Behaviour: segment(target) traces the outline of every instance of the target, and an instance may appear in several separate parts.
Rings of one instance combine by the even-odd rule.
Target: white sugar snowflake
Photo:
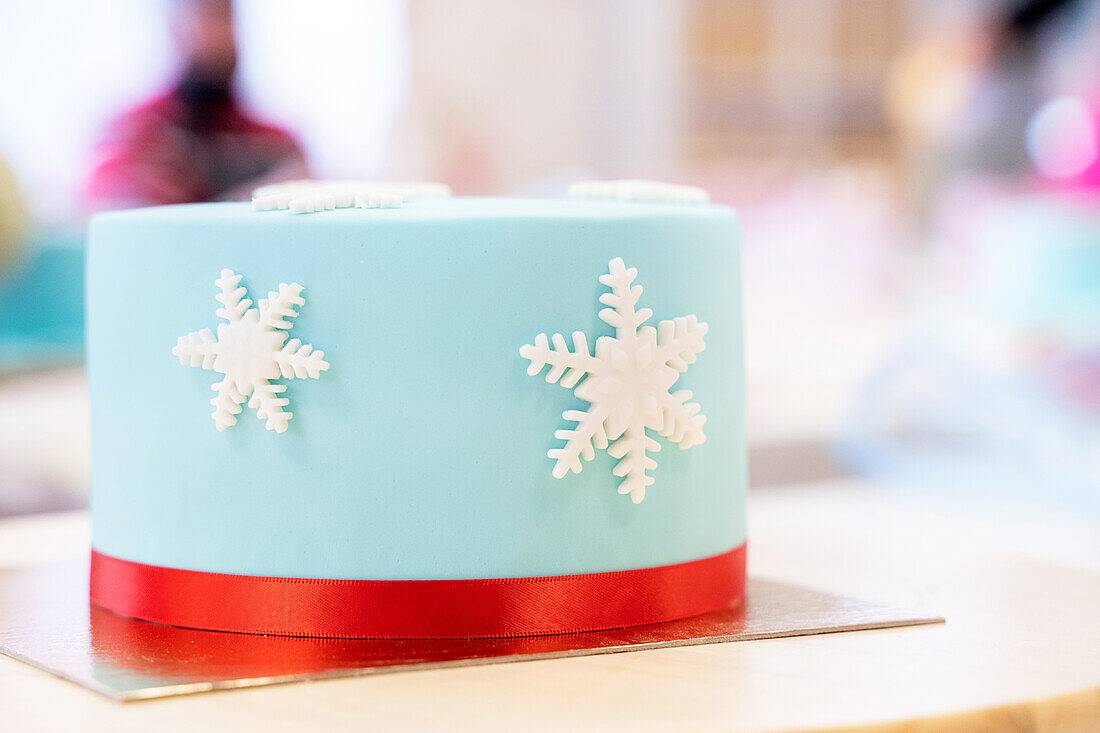
[[[406,202],[429,198],[450,197],[450,188],[444,184],[429,182],[389,182],[298,180],[266,185],[253,190],[252,205],[254,211],[288,210],[295,214],[311,213],[351,207],[370,209],[400,208]]]
[[[245,287],[240,286],[241,276],[224,268],[215,283],[221,291],[214,297],[224,306],[216,310],[216,315],[227,321],[217,326],[217,337],[207,328],[179,338],[172,352],[184,364],[218,372],[226,376],[211,387],[218,393],[210,402],[215,407],[212,414],[219,432],[235,424],[245,402],[265,421],[266,428],[281,433],[285,431],[293,414],[285,409],[290,399],[280,396],[286,389],[286,385],[270,383],[273,379],[316,378],[330,366],[323,358],[324,352],[296,339],[286,340],[293,323],[289,319],[299,315],[293,307],[303,305],[302,286],[296,283],[282,284],[253,308]]]
[[[583,181],[572,184],[567,192],[570,198],[645,203],[693,204],[705,204],[710,202],[710,195],[705,189],[689,186],[642,180],[615,180],[613,181]]]
[[[581,459],[592,460],[598,447],[619,461],[612,472],[623,479],[618,488],[619,494],[629,494],[634,503],[640,503],[654,479],[645,473],[658,465],[647,453],[659,451],[661,445],[645,432],[652,429],[684,449],[705,442],[703,427],[705,420],[698,403],[689,402],[691,391],[669,392],[672,386],[703,349],[708,326],[693,315],[658,322],[657,328],[642,325],[653,315],[650,308],[635,309],[643,288],[632,284],[638,272],[635,268],[627,269],[621,257],[609,263],[609,273],[598,279],[612,290],[600,296],[600,302],[609,307],[600,311],[599,318],[615,328],[616,336],[598,338],[592,355],[584,332],[574,332],[572,353],[562,334],[538,334],[534,343],[522,346],[520,354],[531,362],[526,372],[533,377],[549,364],[546,380],[574,390],[576,396],[590,403],[588,410],[566,410],[562,417],[576,424],[575,428],[555,431],[555,437],[566,441],[562,447],[549,450],[547,455],[556,461],[552,473],[557,479],[582,470]]]

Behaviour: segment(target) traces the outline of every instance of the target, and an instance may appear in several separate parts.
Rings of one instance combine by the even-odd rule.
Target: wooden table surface
[[[1015,514],[950,505],[910,492],[848,480],[823,484],[771,488],[757,492],[751,499],[750,572],[835,592],[914,607],[948,617],[945,625],[714,645],[286,685],[129,704],[116,703],[4,657],[0,657],[0,730],[137,732],[322,729],[332,731],[373,729],[640,730],[745,731],[859,730],[916,733],[1008,731],[1100,732],[1100,533],[1090,520],[1040,510]],[[78,556],[88,545],[87,515],[73,513],[0,520],[0,567]]]

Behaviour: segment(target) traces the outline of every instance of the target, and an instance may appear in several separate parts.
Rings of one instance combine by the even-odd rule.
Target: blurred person
[[[960,182],[965,188],[976,182],[1011,185],[1031,180],[1032,169],[1025,143],[1026,131],[1034,113],[1051,94],[1051,68],[1057,58],[1083,36],[1080,18],[1097,6],[1096,0],[1014,0],[975,12],[978,17],[969,17],[963,26],[923,38],[900,55],[891,75],[887,104],[904,142],[914,205],[922,220],[934,216],[946,189],[947,198],[957,198],[951,186]]]
[[[1045,68],[1057,45],[1077,30],[1072,23],[1065,23],[1082,4],[1082,0],[1017,0],[989,19],[973,42],[981,48],[985,67],[977,77],[971,96],[954,122],[950,134],[951,159],[964,168],[1017,177],[1030,175],[1031,170],[1025,147],[1025,131],[1032,115],[1048,95]]]
[[[238,57],[231,0],[169,0],[169,28],[181,62],[181,74],[169,90],[115,118],[97,149],[86,197],[92,209],[247,198],[252,187],[263,183],[309,176],[301,147],[287,131],[256,120],[243,109],[233,89]]]

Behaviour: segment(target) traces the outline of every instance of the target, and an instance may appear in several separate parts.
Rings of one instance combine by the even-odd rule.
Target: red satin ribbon
[[[708,612],[729,606],[743,597],[745,582],[745,544],[731,551],[699,560],[666,566],[614,572],[526,578],[447,580],[353,580],[262,577],[183,570],[128,561],[92,551],[90,585],[92,602],[118,614],[169,625],[211,630],[291,636],[369,638],[443,638],[504,637],[582,632],[661,622]]]

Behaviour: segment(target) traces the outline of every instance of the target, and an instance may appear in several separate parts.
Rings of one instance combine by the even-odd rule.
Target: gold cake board
[[[121,702],[218,690],[343,677],[633,651],[681,646],[940,623],[944,620],[907,610],[759,578],[749,578],[746,602],[742,606],[672,622],[607,631],[501,639],[438,640],[382,640],[326,639],[249,635],[194,630],[149,623],[122,617],[88,603],[88,563],[82,561],[0,570],[0,652]]]

